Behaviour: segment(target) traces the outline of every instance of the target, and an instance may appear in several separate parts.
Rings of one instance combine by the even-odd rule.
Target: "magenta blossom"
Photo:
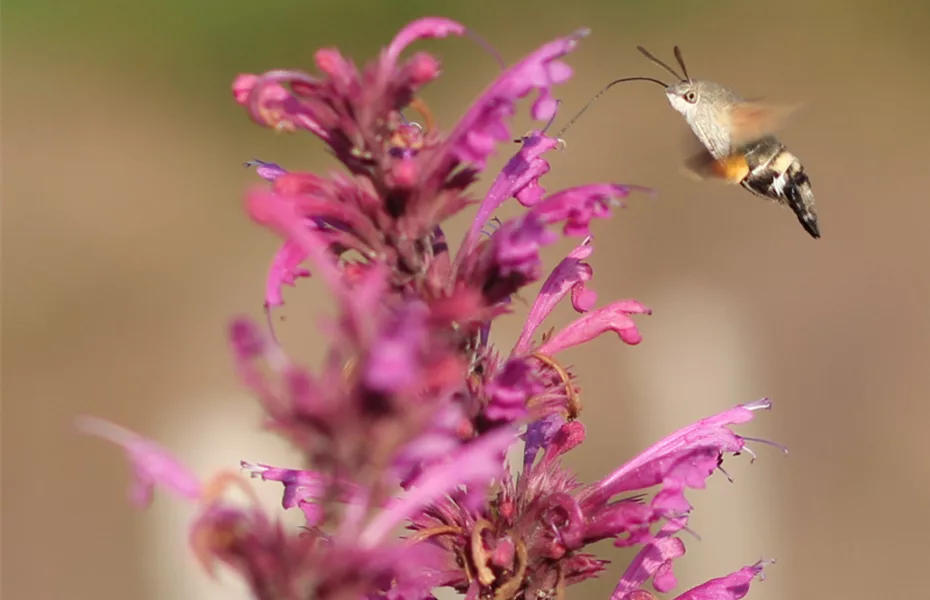
[[[592,285],[593,220],[609,218],[638,187],[610,182],[585,184],[548,192],[539,181],[551,168],[544,156],[560,144],[546,133],[559,107],[553,91],[573,74],[565,61],[587,30],[548,42],[496,75],[458,122],[444,129],[418,94],[441,75],[440,61],[431,54],[406,52],[416,40],[470,34],[464,26],[444,18],[424,18],[407,25],[370,64],[360,68],[332,48],[316,52],[317,75],[287,69],[239,76],[232,85],[234,98],[258,124],[280,131],[307,131],[324,143],[343,169],[321,176],[257,160],[247,162],[265,182],[246,193],[247,215],[283,238],[265,277],[264,304],[268,312],[284,305],[285,289],[310,276],[321,279],[333,298],[336,313],[313,333],[327,351],[313,370],[292,359],[268,329],[242,317],[231,321],[229,339],[239,377],[264,408],[264,428],[288,440],[301,456],[300,466],[284,467],[241,461],[249,476],[283,485],[282,509],[302,511],[305,526],[293,530],[251,503],[231,503],[224,492],[232,485],[250,491],[244,475],[224,473],[202,483],[163,449],[133,433],[98,420],[84,420],[85,429],[122,446],[134,468],[133,500],[146,505],[156,484],[199,506],[189,534],[193,553],[209,571],[219,562],[241,575],[258,600],[355,599],[425,600],[445,586],[474,599],[564,598],[569,586],[602,573],[606,562],[591,546],[601,540],[639,549],[610,600],[647,600],[677,587],[672,565],[686,551],[683,538],[692,509],[686,493],[703,487],[727,456],[750,451],[735,428],[771,406],[767,400],[737,406],[675,432],[595,482],[583,485],[562,465],[562,456],[585,441],[580,388],[572,369],[561,362],[564,351],[610,331],[629,347],[643,340],[637,321],[652,311],[635,299],[600,303]],[[519,148],[478,199],[473,184],[486,173],[489,158],[514,139],[510,124],[519,100],[532,94],[530,117],[546,125],[519,138]],[[679,600],[738,600],[766,564],[761,562],[679,594]],[[543,279],[515,346],[504,351],[491,342],[494,322],[513,312],[514,297]],[[478,212],[459,246],[451,249],[443,229],[448,218],[475,204]],[[578,245],[547,275],[540,251],[564,237],[578,238]],[[547,317],[566,298],[579,316],[566,326],[539,333]],[[492,219],[494,212],[513,198],[526,209],[505,223]],[[522,441],[522,472],[514,476],[505,461],[509,450]]]
[[[141,507],[146,507],[151,503],[156,484],[164,486],[179,496],[192,500],[197,499],[201,493],[201,486],[197,477],[183,465],[177,461],[161,446],[119,426],[93,417],[83,417],[77,421],[79,429],[84,433],[101,437],[122,447],[133,468],[133,484],[130,491],[130,498],[133,503]]]
[[[685,428],[665,438],[600,481],[583,486],[559,464],[561,455],[584,441],[584,430],[579,421],[563,421],[561,427],[550,421],[534,451],[515,480],[507,479],[485,513],[476,515],[449,501],[415,519],[412,527],[419,537],[441,535],[441,545],[454,556],[467,556],[479,574],[484,572],[483,589],[505,584],[518,571],[528,584],[527,594],[546,595],[600,573],[608,562],[584,551],[589,544],[611,538],[616,546],[644,546],[618,585],[612,600],[627,600],[652,578],[654,589],[665,593],[678,585],[672,572],[672,561],[686,553],[683,541],[675,535],[686,528],[691,506],[684,497],[687,489],[703,489],[707,478],[717,470],[726,453],[737,454],[745,449],[745,440],[729,428],[752,419],[754,411],[771,407],[767,399],[734,408]],[[465,593],[474,582],[464,575],[450,585]],[[504,562],[495,559],[502,545],[515,548]],[[650,502],[644,501],[644,492],[659,485]],[[475,545],[473,532],[482,530],[481,544]],[[702,598],[695,589],[680,598]],[[544,453],[535,461],[539,448]]]

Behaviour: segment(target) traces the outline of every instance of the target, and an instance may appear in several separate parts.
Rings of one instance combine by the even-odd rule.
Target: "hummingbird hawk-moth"
[[[821,236],[810,181],[800,161],[772,133],[783,124],[793,108],[744,99],[728,87],[709,81],[692,79],[685,65],[680,47],[674,46],[674,55],[682,71],[681,75],[642,47],[637,47],[640,52],[679,79],[677,83],[666,86],[666,95],[672,107],[683,116],[704,149],[684,162],[686,170],[700,179],[714,179],[739,185],[757,196],[773,200],[791,208],[803,228],[815,239]]]
[[[680,74],[639,45],[639,51],[677,78],[678,82],[670,85],[656,78],[639,76],[622,78],[611,82],[599,91],[556,135],[557,139],[595,102],[614,85],[632,81],[649,81],[662,86],[672,107],[683,116],[703,148],[683,163],[686,172],[701,180],[716,180],[740,185],[754,195],[775,201],[790,208],[806,231],[815,239],[821,236],[810,181],[801,163],[772,133],[783,124],[793,108],[744,99],[729,88],[710,81],[692,79],[687,70],[679,46],[674,47],[675,57],[682,70]]]

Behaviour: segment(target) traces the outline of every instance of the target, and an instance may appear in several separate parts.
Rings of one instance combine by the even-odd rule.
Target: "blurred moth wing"
[[[730,134],[731,148],[737,149],[774,133],[783,128],[794,113],[800,108],[800,104],[787,105],[770,103],[762,101],[743,101],[726,107],[725,113]]]
[[[724,111],[729,133],[731,154],[721,159],[715,159],[705,147],[692,137],[690,156],[683,162],[681,170],[688,178],[697,181],[715,180],[729,184],[740,184],[752,170],[745,156],[748,147],[779,130],[785,126],[793,113],[800,109],[800,104],[786,105],[754,100],[747,100],[730,105]]]
[[[680,172],[693,181],[716,181],[728,184],[739,184],[750,172],[749,166],[744,156],[739,153],[732,154],[720,160],[715,159],[705,148],[701,147],[682,163]]]

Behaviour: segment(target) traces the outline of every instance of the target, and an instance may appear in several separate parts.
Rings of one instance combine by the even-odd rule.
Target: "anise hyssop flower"
[[[157,484],[200,507],[189,533],[192,552],[210,572],[219,563],[243,576],[258,600],[371,599],[421,600],[445,586],[475,599],[564,598],[569,586],[602,573],[606,563],[589,546],[604,539],[640,550],[617,584],[610,600],[647,600],[678,586],[671,565],[686,551],[682,538],[692,509],[685,492],[702,487],[727,455],[748,452],[745,439],[732,430],[771,405],[767,399],[739,405],[673,433],[593,483],[582,483],[562,464],[562,457],[585,440],[577,378],[562,361],[563,352],[610,331],[628,346],[642,341],[636,320],[652,311],[634,299],[599,304],[591,283],[592,220],[610,217],[631,193],[650,190],[607,181],[550,192],[540,184],[550,167],[544,156],[560,144],[546,133],[559,108],[553,90],[573,75],[565,60],[588,31],[553,40],[501,71],[450,129],[437,125],[419,92],[442,74],[437,57],[406,51],[418,39],[475,34],[447,18],[423,18],[408,25],[363,69],[332,48],[315,54],[316,75],[286,69],[238,76],[232,94],[257,124],[282,132],[306,131],[320,139],[342,168],[329,174],[306,173],[256,159],[248,162],[265,181],[247,193],[248,216],[283,239],[267,271],[263,303],[269,315],[283,305],[286,288],[311,275],[323,280],[338,310],[321,330],[328,349],[322,364],[312,370],[293,361],[276,340],[270,325],[235,318],[228,332],[239,375],[265,409],[264,427],[289,440],[305,460],[291,468],[241,461],[247,475],[284,485],[282,508],[302,510],[306,526],[293,531],[253,503],[231,502],[230,487],[252,490],[243,475],[227,471],[202,482],[157,444],[99,418],[82,418],[82,429],[122,446],[134,468],[133,501],[146,506]],[[518,138],[519,148],[480,196],[474,189],[492,155],[515,139],[510,127],[518,99],[533,95],[529,116],[544,126]],[[679,600],[732,600],[745,597],[765,560],[678,594]],[[544,279],[517,341],[510,350],[492,344],[492,323],[512,311],[511,302],[526,286]],[[444,222],[474,204],[477,215],[456,249],[446,239]],[[539,251],[564,236],[578,239],[575,247],[547,276]],[[564,328],[539,334],[545,320],[566,297],[579,317]],[[492,214],[513,198],[525,208],[519,216],[501,223]],[[514,471],[504,458],[513,444],[522,443],[522,464]]]

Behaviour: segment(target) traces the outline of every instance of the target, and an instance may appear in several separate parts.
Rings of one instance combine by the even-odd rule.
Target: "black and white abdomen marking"
[[[744,148],[743,152],[749,172],[740,183],[743,187],[756,195],[774,200],[791,208],[806,231],[814,238],[820,237],[817,215],[814,208],[814,197],[809,179],[798,159],[782,144],[772,136],[768,136]]]

